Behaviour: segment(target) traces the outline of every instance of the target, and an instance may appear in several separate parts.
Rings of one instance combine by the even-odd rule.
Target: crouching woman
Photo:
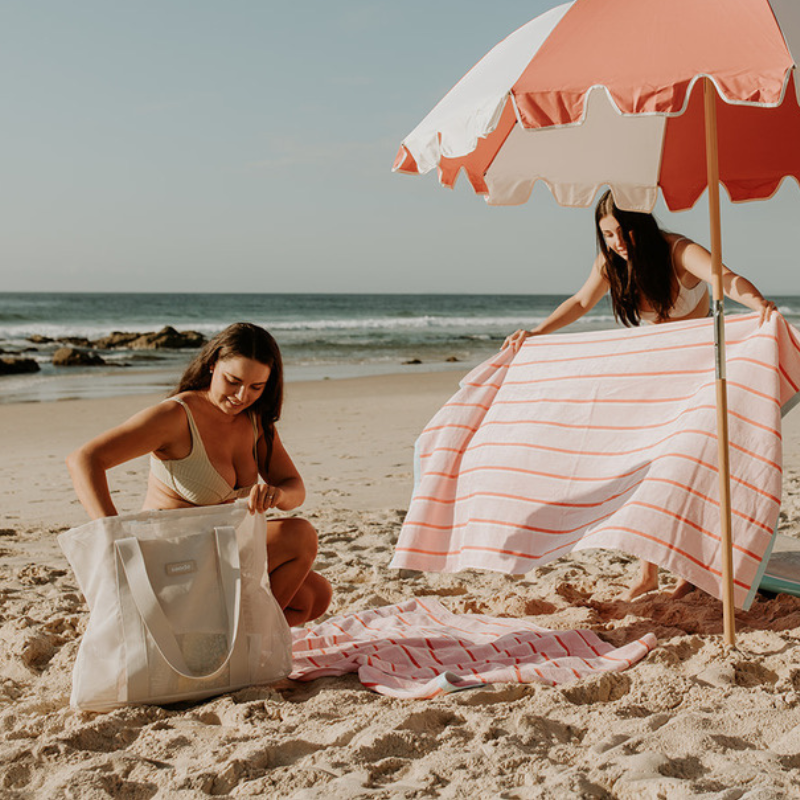
[[[305,497],[304,483],[275,429],[283,404],[283,371],[280,351],[273,337],[264,329],[249,323],[235,323],[210,340],[186,370],[170,398],[140,412],[118,426],[96,437],[69,455],[67,462],[79,500],[92,519],[116,515],[106,476],[108,469],[150,453],[150,471],[144,509],[164,510],[228,503],[246,496],[251,514],[276,508],[287,512],[301,505]],[[321,616],[331,601],[331,586],[325,578],[312,570],[317,551],[317,533],[307,520],[289,517],[267,520],[267,548],[269,577],[272,591],[290,625],[299,625]]]

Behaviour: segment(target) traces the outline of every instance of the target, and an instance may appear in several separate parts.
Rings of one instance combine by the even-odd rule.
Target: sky
[[[440,186],[435,175],[407,176],[390,172],[400,142],[473,64],[506,35],[558,2],[547,0],[404,0],[300,0],[292,3],[269,0],[5,0],[0,11],[4,151],[0,204],[2,219],[2,291],[368,292],[569,293],[580,287],[596,254],[591,210],[559,208],[541,183],[524,206],[489,208],[462,177],[453,191]],[[729,266],[753,279],[765,294],[800,294],[800,190],[791,180],[770,201],[730,205],[723,191],[723,257]],[[662,225],[708,245],[706,195],[692,211],[671,215],[660,200],[655,212]]]

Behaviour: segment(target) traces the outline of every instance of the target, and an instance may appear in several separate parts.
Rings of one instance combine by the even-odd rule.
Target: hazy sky
[[[560,209],[540,184],[528,205],[490,209],[462,179],[453,191],[440,187],[434,174],[420,177],[397,176],[390,171],[400,141],[477,60],[508,33],[558,2],[523,0],[337,0],[135,0],[4,0],[0,16],[5,41],[0,56],[3,85],[2,256],[4,290],[340,292],[570,292],[581,284],[595,252],[590,210]],[[731,206],[723,195],[723,245],[725,262],[753,279],[765,293],[800,293],[800,191],[792,180],[770,201]],[[671,216],[660,202],[655,212],[663,224],[708,244],[706,197],[690,212]]]

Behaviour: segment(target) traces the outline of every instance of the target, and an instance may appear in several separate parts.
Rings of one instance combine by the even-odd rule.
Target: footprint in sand
[[[600,675],[592,676],[577,684],[564,686],[561,690],[561,694],[570,702],[576,705],[584,705],[598,703],[612,702],[621,699],[631,690],[631,680],[626,674],[620,673],[607,672]]]
[[[66,570],[48,567],[43,565],[29,564],[16,572],[16,577],[21,583],[29,585],[45,585],[54,582],[55,578],[62,577],[67,574]]]

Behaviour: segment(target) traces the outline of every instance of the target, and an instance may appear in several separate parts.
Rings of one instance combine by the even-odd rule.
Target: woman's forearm
[[[116,516],[118,513],[111,498],[105,469],[96,462],[91,455],[80,449],[67,456],[67,465],[72,478],[74,487],[79,500],[91,518],[96,519],[109,516]]]
[[[305,499],[306,494],[304,484],[301,478],[297,477],[292,477],[284,480],[277,484],[277,488],[281,490],[281,495],[277,507],[282,510],[287,511],[292,510],[302,505]]]
[[[761,311],[767,301],[756,287],[748,280],[740,275],[727,270],[722,278],[724,291],[726,296],[754,311]]]
[[[586,314],[590,309],[583,304],[580,300],[573,296],[560,305],[542,322],[530,331],[532,334],[537,335],[551,333],[569,325]]]

